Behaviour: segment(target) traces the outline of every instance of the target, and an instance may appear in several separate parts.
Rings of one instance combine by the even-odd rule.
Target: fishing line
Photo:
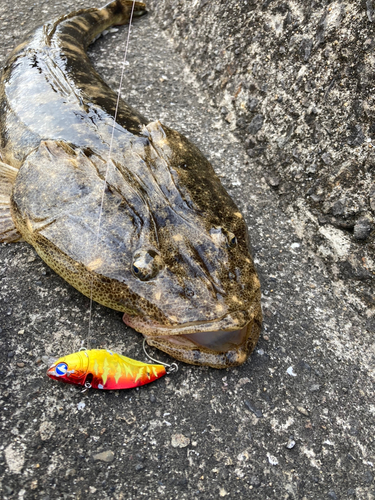
[[[162,365],[168,368],[167,373],[168,374],[170,374],[178,371],[178,367],[177,363],[173,363],[169,364],[155,359],[148,354],[145,347],[146,343],[146,338],[144,338],[143,341],[143,350],[145,354],[150,360]]]
[[[122,86],[124,76],[127,57],[130,38],[131,28],[135,4],[136,0],[133,0],[131,12],[129,20],[128,31],[122,64],[122,68],[116,103],[115,111],[113,119],[112,130],[109,150],[107,164],[103,186],[100,205],[98,223],[98,227],[94,249],[94,255],[96,255],[101,227],[101,221],[103,209],[105,192],[107,184],[107,180],[109,169],[109,164],[111,160],[112,151],[114,138],[114,134],[119,105]],[[87,347],[90,348],[90,344],[92,321],[93,288],[93,278],[91,275],[90,282],[90,300],[89,317],[88,334],[86,338]],[[81,348],[82,350],[84,341],[83,340]]]

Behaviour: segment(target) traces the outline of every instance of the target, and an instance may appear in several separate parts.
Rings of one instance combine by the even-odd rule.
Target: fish
[[[117,95],[95,70],[86,52],[87,47],[105,28],[128,23],[133,1],[115,0],[101,8],[82,9],[57,18],[29,33],[10,55],[1,74],[0,91],[0,242],[27,241],[53,270],[84,295],[105,306],[122,312],[125,324],[143,334],[148,344],[183,362],[222,369],[243,364],[257,343],[262,321],[260,284],[251,254],[248,229],[242,214],[221,183],[212,166],[198,148],[183,135],[158,121],[150,121],[120,99],[117,116],[114,121]],[[144,2],[135,2],[134,13],[140,17],[146,10]]]
[[[167,374],[164,365],[147,364],[121,355],[106,349],[92,349],[80,351],[61,357],[52,364],[47,371],[47,375],[52,379],[62,381],[71,384],[79,385],[89,388],[108,390],[127,389],[136,387],[150,383]]]

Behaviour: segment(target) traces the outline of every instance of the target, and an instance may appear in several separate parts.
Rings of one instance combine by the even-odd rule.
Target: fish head
[[[261,321],[260,285],[250,252],[249,237],[245,220],[206,158],[187,138],[157,122],[146,125],[138,137],[132,136],[130,144],[124,140],[123,149],[115,142],[111,160],[107,161],[93,149],[84,150],[58,142],[46,141],[25,162],[17,175],[12,208],[24,238],[34,246],[45,261],[78,290],[105,306],[124,312],[124,322],[143,334],[149,343],[183,361],[220,368],[242,364],[254,347],[259,334]],[[76,375],[59,375],[54,368],[51,372],[59,379],[73,380]]]
[[[80,385],[84,385],[88,370],[89,358],[85,351],[80,351],[60,358],[51,365],[47,371],[47,375],[54,380],[59,380],[67,383]]]
[[[251,255],[247,226],[241,213],[222,185],[210,164],[200,151],[182,135],[156,122],[146,126],[145,131],[150,143],[148,154],[144,159],[157,182],[148,181],[150,219],[152,223],[136,242],[131,263],[132,279],[128,281],[128,285],[137,298],[133,312],[124,312],[124,322],[144,334],[148,343],[187,363],[208,365],[220,368],[242,364],[256,344],[261,325],[260,285]]]

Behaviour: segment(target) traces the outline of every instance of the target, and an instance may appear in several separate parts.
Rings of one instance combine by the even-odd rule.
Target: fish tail
[[[53,40],[56,36],[61,39],[76,47],[86,49],[88,45],[94,41],[104,30],[114,25],[122,25],[129,22],[133,6],[133,0],[114,0],[103,7],[99,9],[94,8],[88,9],[83,9],[70,13],[59,18],[52,23],[47,23],[44,27],[46,45],[52,45]],[[144,2],[134,2],[134,9],[133,16],[138,17],[146,13],[146,7]]]
[[[105,15],[109,15],[109,18],[112,19],[112,25],[121,25],[126,24],[129,22],[133,8],[133,4],[134,2],[134,6],[133,17],[139,17],[146,13],[146,7],[145,3],[137,1],[133,2],[133,0],[114,0],[103,7],[100,11],[102,11]]]
[[[114,0],[116,1],[109,4],[104,8],[108,8],[113,5],[116,10],[122,14],[123,18],[122,22],[118,24],[124,24],[128,22],[130,18],[131,13],[133,6],[133,0]],[[134,4],[134,8],[133,17],[137,17],[141,16],[146,13],[146,4],[142,2],[136,1]]]
[[[8,243],[20,240],[22,237],[15,225],[11,213],[11,196],[13,187],[18,171],[18,169],[0,161],[0,243],[4,242]]]

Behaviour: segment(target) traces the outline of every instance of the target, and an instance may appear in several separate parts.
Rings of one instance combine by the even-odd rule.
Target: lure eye
[[[162,266],[162,259],[155,251],[151,250],[140,250],[136,251],[133,257],[132,269],[133,273],[136,277],[142,281],[147,281],[155,277],[158,273]]]
[[[68,368],[67,364],[65,363],[59,363],[55,368],[55,372],[57,376],[62,376],[66,375]]]

